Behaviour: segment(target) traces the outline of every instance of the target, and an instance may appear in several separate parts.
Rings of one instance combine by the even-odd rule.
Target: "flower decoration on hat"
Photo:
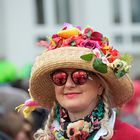
[[[75,47],[82,47],[91,49],[91,53],[82,55],[81,58],[82,59],[85,61],[91,61],[92,63],[92,67],[97,71],[101,73],[107,73],[109,67],[113,70],[114,74],[118,77],[122,77],[123,76],[128,72],[129,72],[130,66],[131,60],[132,62],[132,58],[130,55],[126,54],[122,56],[120,55],[118,50],[114,49],[109,43],[109,39],[99,32],[95,31],[90,27],[86,27],[82,32],[80,25],[76,27],[68,23],[65,23],[64,26],[61,31],[57,32],[57,33],[52,35],[52,37],[48,37],[48,40],[50,41],[42,41],[42,40],[37,44],[43,46],[44,46],[49,50],[57,49],[57,48],[70,46]]]

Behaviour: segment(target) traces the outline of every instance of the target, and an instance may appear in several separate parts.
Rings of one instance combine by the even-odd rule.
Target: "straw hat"
[[[131,58],[129,55],[120,56],[118,51],[109,45],[108,39],[98,32],[93,31],[93,29],[88,27],[83,32],[77,27],[69,27],[69,25],[65,25],[65,27],[61,31],[49,38],[50,42],[44,41],[40,41],[39,44],[47,47],[41,55],[37,57],[32,69],[29,85],[30,96],[42,106],[51,108],[54,100],[55,100],[55,96],[54,87],[50,79],[50,74],[53,70],[61,68],[73,68],[89,70],[102,76],[108,85],[110,90],[109,96],[112,102],[114,107],[121,106],[128,101],[132,97],[133,93],[133,86],[131,81],[126,73],[127,73],[130,67],[129,63]]]

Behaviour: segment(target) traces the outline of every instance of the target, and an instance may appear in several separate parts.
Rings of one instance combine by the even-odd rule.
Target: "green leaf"
[[[126,53],[124,55],[120,56],[120,59],[127,62],[129,64],[132,62],[133,58],[132,56]]]
[[[89,53],[89,54],[82,55],[80,58],[86,61],[91,61],[93,57],[94,54],[93,53]]]
[[[97,71],[101,72],[102,73],[107,73],[107,65],[102,62],[102,59],[98,58],[96,58],[93,63],[93,68]]]
[[[73,40],[70,44],[71,46],[75,46],[76,44],[75,40],[74,42]]]
[[[115,75],[120,78],[121,77],[125,75],[127,73],[123,70],[121,71],[119,71],[115,72]]]

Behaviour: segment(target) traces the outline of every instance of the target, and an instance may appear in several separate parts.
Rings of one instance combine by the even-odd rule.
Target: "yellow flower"
[[[68,38],[75,35],[78,35],[82,32],[77,28],[74,28],[70,29],[62,30],[57,33],[60,37],[64,38]]]

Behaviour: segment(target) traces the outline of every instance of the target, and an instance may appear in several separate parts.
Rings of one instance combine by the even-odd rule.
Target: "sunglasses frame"
[[[50,77],[53,83],[58,86],[64,86],[66,83],[69,75],[70,75],[72,80],[75,85],[82,85],[86,83],[88,79],[91,80],[92,80],[94,79],[90,76],[95,74],[92,72],[81,69],[77,69],[71,72],[68,72],[64,70],[58,69],[54,71],[50,74]],[[75,82],[73,79],[73,76],[72,76],[75,72],[79,72],[77,71],[82,71],[86,73],[87,74],[87,78],[85,82],[82,84],[78,83],[80,84],[76,83]],[[55,83],[53,79],[53,74],[56,72],[64,72],[66,75],[66,79],[65,83],[64,83],[61,85]]]

